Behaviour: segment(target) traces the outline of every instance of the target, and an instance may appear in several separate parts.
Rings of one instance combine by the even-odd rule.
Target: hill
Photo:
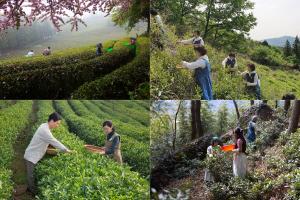
[[[177,69],[176,67],[182,60],[189,61],[196,61],[195,53],[192,46],[184,46],[175,43],[180,39],[171,31],[167,32],[164,51],[152,45],[151,64],[151,97],[155,99],[187,99],[200,98],[200,90],[195,84],[192,72],[186,69]],[[252,41],[247,41],[247,50],[244,52],[236,52],[239,72],[247,71],[247,63],[253,63],[257,66],[256,70],[260,77],[261,83],[262,99],[281,99],[286,93],[292,93],[299,97],[300,93],[300,71],[292,67],[292,64],[287,60],[285,60],[281,50],[275,47],[267,47]],[[228,56],[229,51],[223,50],[226,48],[216,48],[211,45],[209,41],[205,41],[208,54],[212,68],[212,80],[214,95],[214,99],[248,99],[250,98],[246,92],[245,87],[241,76],[237,75],[232,76],[224,70],[221,64],[224,59]]]
[[[284,47],[285,44],[287,40],[288,40],[292,45],[295,39],[295,37],[289,36],[283,36],[281,37],[273,38],[265,39],[265,41],[267,41],[269,45],[281,47]]]

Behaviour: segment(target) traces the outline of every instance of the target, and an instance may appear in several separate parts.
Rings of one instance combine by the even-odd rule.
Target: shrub
[[[19,99],[43,99],[64,98],[69,97],[72,91],[73,91],[85,82],[93,80],[110,72],[131,60],[133,56],[131,51],[125,47],[91,60],[72,65],[65,65],[57,67],[50,67],[48,68],[22,72],[17,74],[13,74],[0,77],[0,95],[2,98]]]
[[[145,82],[149,82],[149,48],[148,48],[150,42],[146,42],[140,46],[140,51],[134,60],[126,65],[121,67],[109,74],[101,78],[91,82],[85,84],[81,86],[72,94],[72,98],[77,99],[117,99],[129,99],[131,90],[133,91],[138,88],[141,83]]]
[[[37,172],[38,187],[39,191],[38,198],[47,200],[62,199],[89,199],[93,200],[100,199],[104,197],[108,199],[145,199],[149,198],[149,183],[138,175],[138,173],[132,172],[129,167],[125,165],[121,166],[105,156],[101,156],[87,152],[82,145],[84,145],[83,141],[68,131],[68,127],[63,124],[59,128],[53,131],[54,136],[68,147],[77,151],[71,154],[60,154],[57,156],[42,160],[37,166],[36,172]],[[39,101],[38,121],[37,125],[46,120],[46,116],[54,110],[51,105],[51,101]]]
[[[31,70],[42,69],[50,67],[57,67],[63,65],[67,65],[71,64],[73,65],[80,62],[85,61],[96,58],[96,47],[92,46],[88,46],[86,47],[74,48],[62,51],[55,52],[49,56],[36,56],[28,58],[24,57],[20,58],[16,58],[4,60],[0,62],[0,76],[5,75],[22,72],[23,71],[27,71]],[[104,49],[111,46],[115,42],[112,40],[110,41],[106,41],[103,45]]]
[[[0,153],[1,157],[0,158],[0,199],[8,199],[11,197],[13,186],[13,184],[11,180],[12,172],[10,169],[12,161],[14,156],[13,145],[18,135],[27,124],[29,115],[31,110],[32,101],[21,101],[7,108],[1,109],[0,116],[0,145],[1,143]]]
[[[250,58],[254,61],[264,65],[275,66],[286,65],[287,63],[283,58],[282,53],[275,50],[270,47],[259,45],[251,52]]]
[[[104,145],[105,138],[104,134],[100,132],[99,124],[104,121],[108,119],[112,119],[114,124],[117,128],[117,132],[121,135],[122,147],[122,154],[125,162],[129,164],[134,170],[140,172],[143,176],[147,177],[149,174],[149,129],[143,130],[146,127],[135,127],[128,123],[124,124],[118,121],[118,118],[113,117],[107,113],[97,112],[98,108],[94,106],[92,110],[88,110],[83,104],[78,101],[72,101],[72,106],[76,113],[80,114],[81,117],[76,116],[68,105],[66,101],[56,101],[55,104],[57,110],[66,120],[69,126],[70,130],[76,134],[80,138],[90,144],[100,146]]]

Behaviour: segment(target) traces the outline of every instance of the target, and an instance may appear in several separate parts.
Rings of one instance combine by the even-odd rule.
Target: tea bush
[[[11,180],[12,172],[10,169],[14,155],[13,145],[18,136],[28,123],[28,118],[31,111],[32,101],[21,101],[7,108],[1,109],[0,114],[0,145],[1,143],[0,150],[0,156],[1,154],[0,161],[0,199],[8,199],[11,197],[13,188],[13,183]]]
[[[96,46],[86,46],[88,47],[73,48],[61,51],[54,52],[52,55],[48,56],[42,56],[44,55],[29,57],[30,58],[25,57],[9,59],[5,59],[2,61],[0,61],[0,76],[27,71],[46,68],[59,66],[64,65],[76,64],[82,61],[85,61],[96,58]],[[103,43],[104,49],[110,47],[115,41],[111,40]]]
[[[78,101],[71,101],[74,109],[75,109],[77,114],[80,113],[81,115],[80,117],[76,116],[71,109],[68,104],[64,101],[56,101],[55,105],[57,110],[61,113],[66,120],[69,126],[70,130],[83,140],[90,144],[99,146],[103,146],[105,141],[104,133],[101,133],[101,123],[108,119],[112,119],[117,129],[117,132],[121,135],[122,147],[121,147],[124,160],[127,163],[132,167],[134,171],[138,171],[145,177],[149,176],[149,129],[144,129],[144,127],[136,127],[129,124],[124,124],[118,121],[117,118],[108,118],[109,114],[104,115],[99,111],[97,115],[90,111],[85,108],[83,104]],[[93,106],[93,110],[99,110],[96,105],[90,104],[90,106]],[[88,103],[87,100],[83,102]]]
[[[38,69],[6,75],[0,77],[0,95],[2,98],[19,99],[23,98],[26,99],[30,98],[39,99],[64,98],[69,97],[71,93],[81,85],[98,77],[109,73],[130,61],[133,57],[132,51],[125,47],[124,47],[109,53],[91,60],[90,60],[68,65],[66,64],[56,67],[50,67],[42,69]]]
[[[77,99],[111,99],[115,98],[120,99],[129,99],[132,92],[139,89],[140,85],[145,82],[149,82],[149,64],[150,66],[149,57],[149,38],[139,38],[137,45],[137,55],[132,61],[125,65],[117,69],[111,73],[105,76],[91,82],[86,83],[79,87],[77,91],[72,94],[72,98]],[[136,95],[133,99],[143,99],[144,97],[149,98],[149,88],[145,87],[142,95]]]
[[[59,128],[53,131],[54,136],[69,148],[77,151],[70,154],[61,154],[57,156],[42,160],[37,166],[37,176],[39,193],[38,195],[38,199],[50,200],[59,199],[112,199],[147,199],[149,195],[149,183],[144,179],[140,177],[137,173],[130,171],[130,168],[125,165],[121,166],[112,160],[104,156],[90,153],[85,150],[83,141],[74,135],[68,132],[67,126],[63,123]],[[39,103],[38,120],[39,118],[37,125],[45,121],[49,113],[53,112],[53,108],[50,101],[40,101]]]

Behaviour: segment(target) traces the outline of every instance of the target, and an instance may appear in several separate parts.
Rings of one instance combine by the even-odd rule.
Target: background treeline
[[[0,54],[15,48],[20,48],[27,45],[50,39],[56,32],[55,30],[49,22],[45,22],[43,23],[35,23],[31,26],[25,27],[20,27],[18,30],[14,29],[8,29],[7,31],[3,32],[0,33]]]

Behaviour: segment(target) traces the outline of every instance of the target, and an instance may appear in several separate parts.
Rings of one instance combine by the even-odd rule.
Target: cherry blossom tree
[[[137,0],[0,0],[0,31],[4,30],[11,27],[18,28],[23,25],[31,25],[34,21],[41,20],[41,21],[50,20],[59,32],[61,26],[69,22],[72,26],[72,30],[77,30],[80,23],[86,26],[85,22],[81,19],[85,12],[86,13],[94,13],[94,14],[98,11],[104,12],[108,15],[114,12],[129,13],[133,5]]]

